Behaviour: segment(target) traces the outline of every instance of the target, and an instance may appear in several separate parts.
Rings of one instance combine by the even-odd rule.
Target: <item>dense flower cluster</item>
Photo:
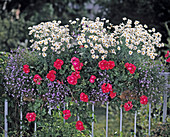
[[[59,59],[58,59],[54,62],[54,66],[57,70],[60,69],[62,68],[60,67],[64,64],[63,60]]]
[[[79,59],[75,57],[74,56],[71,60],[72,65],[73,65],[75,70],[77,71],[82,69],[83,65],[83,63],[80,63]]]
[[[71,118],[71,114],[70,110],[66,110],[68,109],[64,110],[63,109],[63,113],[64,117],[63,117],[66,121],[70,116]]]
[[[148,98],[144,95],[140,97],[140,103],[146,105],[148,101]]]
[[[108,82],[106,87],[106,83],[104,83],[101,87],[101,88],[103,92],[103,93],[107,93],[111,91],[113,91],[111,83],[110,85]]]
[[[85,129],[83,125],[83,122],[81,121],[77,121],[75,127],[76,125],[76,129],[81,131]]]
[[[56,71],[52,70],[48,72],[50,73],[47,74],[47,78],[51,81],[54,81],[56,77],[56,75],[55,77]]]
[[[36,115],[33,111],[32,113],[27,113],[26,115],[26,119],[30,122],[31,122],[35,121],[36,117]]]
[[[90,83],[94,83],[96,78],[96,76],[92,75],[91,74],[90,80],[89,78]]]
[[[23,64],[23,70],[25,73],[29,73],[30,71],[29,67],[26,63],[24,66]]]
[[[125,111],[128,111],[132,109],[134,104],[140,99],[140,103],[146,105],[152,98],[149,93],[156,94],[153,92],[148,92],[151,85],[154,91],[153,81],[154,73],[145,71],[149,69],[144,64],[142,69],[138,67],[145,61],[143,60],[149,61],[158,55],[156,52],[155,47],[161,47],[165,46],[161,42],[161,33],[155,33],[155,29],[148,30],[146,25],[142,25],[136,20],[133,25],[131,20],[125,18],[123,19],[125,23],[113,26],[108,20],[97,18],[94,22],[84,17],[82,20],[70,21],[70,25],[60,25],[61,21],[57,21],[42,23],[36,26],[30,27],[29,35],[33,36],[31,48],[38,53],[37,55],[39,60],[34,64],[38,64],[38,66],[32,64],[26,60],[22,61],[18,60],[12,58],[7,67],[7,74],[5,77],[7,91],[10,95],[20,97],[21,95],[26,96],[26,93],[42,99],[47,108],[56,109],[58,104],[64,104],[68,101],[76,102],[78,106],[81,104],[88,104],[86,102],[101,102],[102,104],[109,101],[116,101],[120,104],[119,102],[124,102]],[[122,98],[124,90],[130,89],[134,86],[135,95],[130,95],[130,97],[123,99]],[[74,112],[69,108],[63,111],[63,118],[68,120]],[[81,131],[85,129],[82,121],[77,121],[76,126],[75,124],[76,129]],[[36,115],[35,113],[27,113],[26,118],[30,121],[35,121]],[[166,57],[170,56],[168,51],[165,56]],[[139,83],[133,83],[139,80]],[[114,30],[111,33],[110,29]],[[16,61],[17,64],[13,63]]]
[[[42,78],[37,74],[36,74],[33,79],[33,80],[36,84],[40,85],[41,83]]]
[[[80,100],[84,102],[88,102],[88,95],[86,95],[86,94],[82,92],[80,95]]]
[[[127,101],[129,102],[125,103],[124,107],[126,112],[127,111],[128,111],[132,109],[133,105],[132,106],[132,101]]]
[[[39,52],[39,54],[46,58],[47,54],[47,50],[50,49],[54,51],[59,54],[67,48],[70,49],[73,45],[77,45],[88,49],[89,47],[92,59],[98,59],[100,56],[103,61],[106,58],[108,53],[116,54],[124,47],[121,47],[123,42],[121,39],[125,39],[125,44],[128,49],[128,54],[131,55],[135,53],[148,56],[153,60],[157,55],[155,47],[162,47],[165,45],[162,43],[160,43],[162,35],[158,32],[156,32],[155,28],[149,29],[147,25],[142,25],[139,21],[135,21],[133,25],[131,19],[123,18],[124,22],[119,25],[115,25],[115,26],[107,21],[109,20],[101,19],[98,16],[95,21],[90,20],[83,17],[82,20],[78,20],[70,21],[70,25],[61,26],[61,21],[43,22],[38,25],[29,28],[30,30],[29,35],[31,35],[35,38],[29,41],[33,44],[31,47]],[[78,25],[79,35],[74,38],[74,32],[70,32],[70,26],[73,26]],[[109,33],[110,28],[111,29],[114,28],[114,33]]]
[[[116,98],[116,92],[114,92],[112,91],[114,90],[110,91],[110,96],[112,100],[115,96]]]
[[[98,64],[101,70],[104,70],[107,69],[105,70],[112,69],[116,66],[115,65],[114,61],[109,61],[103,60],[98,63]]]
[[[132,75],[135,71],[136,69],[136,66],[133,64],[127,62],[125,65],[126,69],[129,70],[129,71]]]
[[[17,52],[14,54],[9,56],[8,61],[8,63],[6,67],[6,71],[4,77],[5,82],[4,84],[6,91],[8,95],[18,99],[22,96],[21,95],[26,97],[31,96],[31,97],[35,96],[35,92],[34,83],[32,83],[33,76],[30,76],[29,73],[25,73],[24,71],[29,70],[30,73],[29,65],[28,67],[28,65],[24,67],[22,66],[24,65],[26,61],[24,57],[25,55],[25,50],[23,49],[18,48],[15,52]],[[13,51],[12,52],[13,54]],[[26,70],[25,69],[26,67]]]

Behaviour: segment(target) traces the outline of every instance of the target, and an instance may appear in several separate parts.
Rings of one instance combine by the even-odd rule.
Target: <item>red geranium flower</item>
[[[69,76],[67,78],[68,83],[72,85],[76,85],[77,83],[77,77],[73,75]]]
[[[73,71],[71,75],[74,75],[77,79],[81,78],[80,73],[79,71],[75,71],[74,73]]]
[[[59,59],[57,59],[54,63],[54,65],[53,65],[57,70],[60,69],[62,68],[60,67],[64,64],[63,60]]]
[[[105,70],[112,69],[116,66],[115,65],[114,61],[109,61],[103,60],[98,63],[98,64],[101,70],[104,70],[107,69]]]
[[[80,62],[78,58],[74,57],[72,57],[71,62],[74,66],[74,64],[72,63],[76,62]]]
[[[82,92],[80,95],[80,100],[84,102],[88,102],[88,95],[86,95],[86,94]]]
[[[130,70],[128,71],[132,74],[135,72],[136,68],[137,67],[133,64],[127,62],[126,64],[125,62],[125,66],[127,70]]]
[[[37,74],[36,74],[33,79],[33,80],[36,84],[40,85],[41,83],[42,78]]]
[[[75,70],[78,71],[76,70],[81,70],[83,66],[83,63],[78,63],[77,65],[73,65]]]
[[[169,63],[170,61],[170,57],[165,61]]]
[[[169,56],[169,51],[166,52],[168,53],[164,56],[167,57]]]
[[[111,91],[113,91],[112,86],[112,85],[108,83],[106,87],[106,83],[105,83],[101,86],[103,93],[107,93]]]
[[[85,129],[83,125],[83,122],[81,121],[77,121],[75,126],[77,130],[81,131]]]
[[[140,103],[146,105],[148,101],[148,100],[147,96],[144,95],[140,97]]]
[[[93,83],[95,82],[96,76],[92,75],[91,76],[89,80],[92,84]]]
[[[110,96],[112,100],[115,96],[116,98],[116,92],[114,92],[112,91],[114,90],[110,91]]]
[[[98,63],[98,64],[101,70],[105,70],[107,68],[108,64],[106,60],[103,60]]]
[[[125,109],[125,111],[130,111],[128,110],[132,109],[133,106],[131,101],[127,101],[129,102],[125,103],[124,107]]]
[[[25,73],[29,73],[30,71],[29,67],[26,63],[24,66],[23,64],[23,70]]]
[[[26,119],[30,122],[35,121],[36,117],[36,115],[33,111],[32,113],[27,113],[26,115]]]
[[[66,110],[68,109],[64,110],[63,111],[64,117],[63,117],[66,121],[71,115],[71,114],[70,110]]]
[[[47,78],[51,81],[54,81],[56,77],[54,74],[56,74],[56,71],[52,70],[48,72],[50,73],[47,74]]]
[[[79,59],[75,57],[74,56],[71,60],[71,62],[73,66],[76,71],[79,70],[81,70],[83,66],[83,63],[80,63]]]
[[[115,62],[113,61],[108,61],[108,67],[109,69],[113,69],[115,66]]]

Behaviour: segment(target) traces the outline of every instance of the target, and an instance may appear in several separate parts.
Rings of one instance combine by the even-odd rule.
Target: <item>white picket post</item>
[[[48,114],[51,115],[51,105],[50,103],[49,108]]]
[[[165,72],[165,77],[166,83],[165,87],[166,86],[165,90],[167,91],[164,91],[164,98],[163,111],[163,123],[166,123],[167,107],[167,97],[168,83],[168,73],[166,74]]]
[[[136,137],[136,121],[137,115],[137,111],[135,111],[135,115],[134,122],[134,137]]]
[[[65,102],[64,105],[64,111],[66,109],[65,106]],[[65,118],[63,121],[65,125]]]
[[[20,137],[22,137],[22,123],[23,115],[22,111],[23,99],[23,94],[21,92],[21,98],[20,102],[21,100],[20,107]]]
[[[77,115],[77,121],[79,121],[79,112]]]
[[[109,102],[107,102],[106,111],[106,137],[108,137],[108,106]]]
[[[35,137],[36,137],[37,126],[36,119],[34,125],[34,129]],[[35,112],[36,114],[36,111]]]
[[[164,91],[164,96],[163,94],[164,98],[163,96],[164,99],[163,108],[163,123],[166,123],[167,109],[167,92],[169,87],[170,89],[170,84],[168,84],[168,75],[170,75],[170,72],[161,72],[163,73],[159,73],[164,76],[165,76],[165,82],[166,80],[165,85],[166,88],[164,89],[167,91]]]
[[[4,119],[5,124],[4,125],[5,133],[5,137],[8,137],[8,123],[7,119],[8,111],[8,101],[9,100],[5,99],[5,106],[4,110],[5,108]]]
[[[148,135],[150,136],[151,123],[151,102],[149,102],[149,124]]]
[[[94,137],[94,103],[92,103],[92,119],[93,117],[92,126],[92,137]]]
[[[122,133],[122,106],[120,106],[120,137]]]

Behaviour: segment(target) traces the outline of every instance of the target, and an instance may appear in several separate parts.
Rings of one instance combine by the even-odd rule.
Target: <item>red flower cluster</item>
[[[125,66],[127,70],[130,70],[128,71],[132,74],[135,72],[136,68],[137,67],[133,64],[127,62],[126,64],[125,62]]]
[[[36,117],[36,115],[33,111],[32,113],[27,113],[26,115],[26,119],[30,122],[35,121]]]
[[[83,65],[83,63],[80,63],[79,59],[75,57],[74,56],[71,60],[71,62],[73,66],[76,71],[79,70],[81,70]]]
[[[23,64],[23,70],[25,73],[29,73],[30,71],[29,67],[26,63],[24,66]]]
[[[77,72],[72,72],[71,76],[72,75],[74,76],[78,79],[80,79],[81,78],[80,73],[79,71],[75,71]]]
[[[140,103],[146,105],[148,101],[148,100],[147,96],[144,95],[140,97]]]
[[[63,111],[64,117],[63,117],[66,121],[71,115],[71,114],[70,110],[66,110],[68,109],[64,110]]]
[[[92,84],[93,83],[95,82],[96,76],[92,75],[91,76],[89,80]]]
[[[110,91],[110,96],[112,100],[115,96],[116,98],[116,92],[114,92],[112,91],[114,90]]]
[[[167,57],[169,56],[169,51],[166,52],[168,53],[164,56]],[[169,63],[170,61],[170,57],[165,61]]]
[[[84,102],[88,102],[88,95],[86,95],[86,94],[82,92],[80,95],[80,100]]]
[[[36,74],[33,79],[33,80],[36,84],[40,85],[41,83],[42,78],[37,74]]]
[[[83,125],[83,122],[81,121],[77,121],[75,126],[77,130],[81,131],[85,129]]]
[[[101,86],[103,93],[107,93],[111,91],[113,91],[112,86],[112,85],[108,83],[106,87],[106,83],[105,83]]]
[[[60,67],[64,64],[63,60],[59,59],[57,59],[54,63],[54,65],[53,65],[57,70],[60,69],[62,68]]]
[[[71,76],[68,76],[67,79],[68,83],[74,85],[78,84],[77,83],[77,79],[81,78],[80,73],[79,71],[75,71],[77,72],[72,72]]]
[[[125,109],[125,111],[130,111],[128,110],[132,109],[133,106],[131,101],[127,101],[129,102],[125,103],[124,107]]]
[[[103,60],[98,63],[98,64],[101,70],[104,70],[107,69],[105,70],[112,69],[116,66],[115,65],[114,61],[109,61]]]
[[[56,71],[52,70],[48,72],[50,73],[47,74],[47,78],[51,81],[54,81],[56,77],[54,74],[56,74]]]

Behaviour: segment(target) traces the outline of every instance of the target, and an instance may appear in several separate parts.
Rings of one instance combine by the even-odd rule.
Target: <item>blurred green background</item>
[[[162,34],[162,42],[164,42],[166,46],[159,51],[163,56],[165,53],[164,51],[170,49],[170,30],[169,32],[170,24],[170,0],[0,0],[0,51],[8,52],[13,49],[19,46],[30,46],[29,42],[28,27],[42,22],[53,20],[61,20],[63,24],[67,24],[70,19],[80,18],[84,16],[94,20],[97,17],[110,19],[108,20],[115,25],[121,23],[123,17],[126,17],[133,20],[133,21],[138,20],[143,24],[147,24],[149,28],[153,27]],[[95,112],[97,120],[95,124],[95,137],[101,137],[105,136],[105,106],[95,107]],[[115,108],[110,106],[109,109],[109,137],[119,136],[119,108]],[[139,136],[147,136],[148,122],[148,106],[145,106],[144,110],[140,112],[137,126],[138,130],[137,131]],[[123,129],[126,133],[125,134],[126,137],[132,136],[133,130],[133,126],[134,114],[129,113],[125,113],[124,116]],[[1,70],[0,101],[0,121],[3,121],[3,109],[4,105],[3,103],[4,99],[3,95],[4,91],[2,83],[3,69],[3,65],[5,61],[1,59]],[[155,106],[155,111],[157,115],[162,114],[162,106]],[[160,116],[159,120],[156,118],[152,120],[153,126],[156,130],[156,124],[163,119]],[[0,129],[3,129],[3,124],[0,122]],[[170,126],[162,127],[161,128],[165,129]]]

